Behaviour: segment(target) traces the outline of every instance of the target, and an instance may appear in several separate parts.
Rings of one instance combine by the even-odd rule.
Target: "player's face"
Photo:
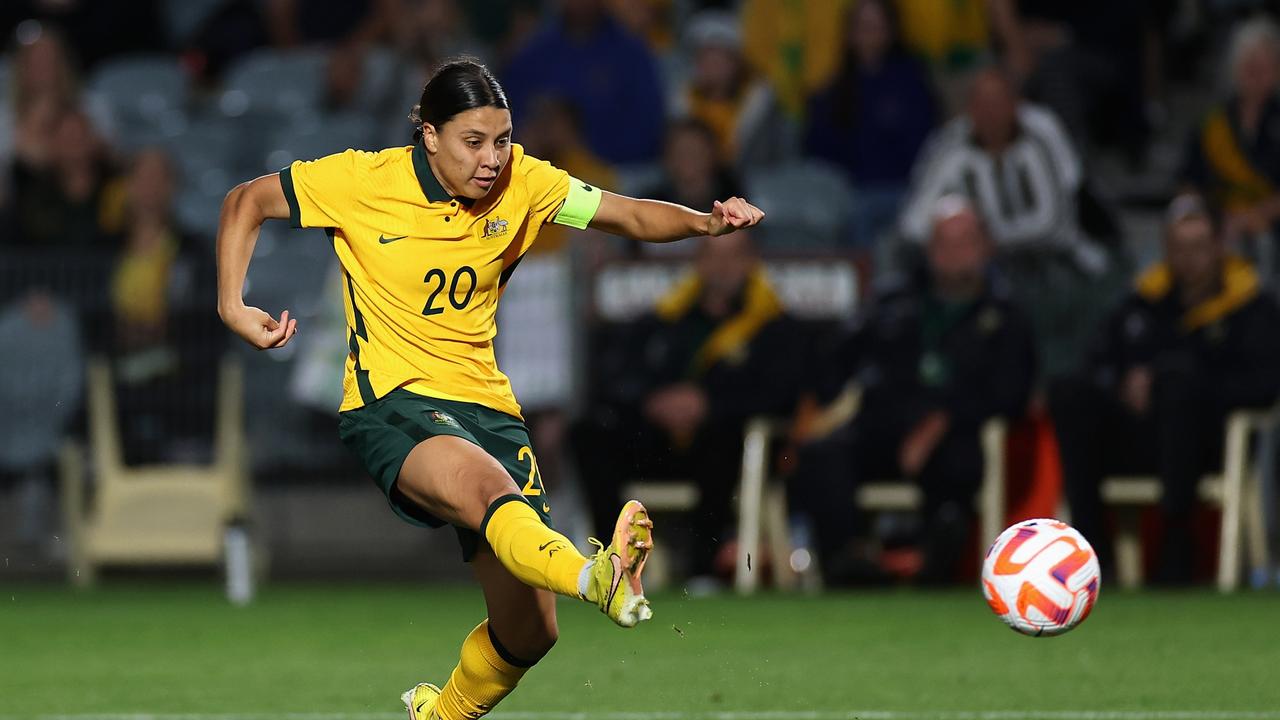
[[[1169,230],[1166,240],[1166,260],[1178,285],[1199,289],[1216,282],[1222,252],[1220,243],[1214,236],[1210,223],[1203,218],[1195,217],[1178,222]]]
[[[480,199],[489,192],[509,160],[511,151],[512,120],[509,110],[488,106],[469,110],[458,114],[438,128],[424,123],[424,142],[434,170],[446,191],[455,196]]]

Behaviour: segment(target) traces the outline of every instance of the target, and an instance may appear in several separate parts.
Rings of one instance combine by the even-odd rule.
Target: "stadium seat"
[[[319,105],[325,73],[326,54],[318,50],[295,50],[287,51],[264,49],[256,51],[242,59],[227,72],[223,94],[219,101],[219,108],[227,117],[240,117],[246,115],[265,115],[281,118],[290,119],[314,110]]]
[[[277,130],[265,150],[260,170],[264,172],[275,172],[296,160],[311,160],[350,149],[370,149],[377,136],[378,127],[365,116],[350,114],[342,114],[320,118],[307,118],[300,122]]]
[[[767,418],[755,418],[748,425],[743,449],[742,478],[739,491],[739,555],[735,570],[734,586],[739,593],[750,594],[758,588],[760,573],[752,571],[750,556],[758,557],[762,535],[767,536],[774,582],[781,589],[796,589],[799,577],[793,567],[784,488],[770,476],[770,446],[774,440],[785,437],[789,426],[786,422]],[[983,426],[981,436],[984,458],[984,474],[977,500],[981,537],[993,540],[1005,526],[1005,467],[1004,458],[1006,423],[1001,419],[992,419]],[[922,499],[918,486],[907,481],[892,479],[877,479],[858,488],[854,502],[865,511],[911,511],[920,507]],[[986,550],[986,541],[978,543],[980,554]]]
[[[1261,483],[1262,468],[1258,458],[1267,456],[1260,446],[1252,459],[1249,450],[1250,439],[1256,434],[1260,443],[1272,443],[1275,427],[1280,418],[1280,406],[1264,411],[1235,411],[1226,420],[1222,473],[1203,477],[1197,490],[1201,499],[1219,507],[1222,513],[1217,574],[1217,588],[1224,593],[1235,591],[1240,586],[1241,534],[1245,534],[1248,544],[1250,568],[1255,572],[1265,573],[1269,567]],[[1115,547],[1117,579],[1123,588],[1136,588],[1142,584],[1142,563],[1138,527],[1138,510],[1141,506],[1157,504],[1162,496],[1162,485],[1157,477],[1116,476],[1104,479],[1101,488],[1103,502],[1121,507],[1121,514]]]
[[[204,120],[192,123],[181,133],[170,138],[166,144],[170,156],[177,165],[184,188],[225,193],[230,187],[229,182],[243,164],[242,160],[243,140],[238,138],[239,131],[233,122]]]
[[[747,196],[768,215],[769,221],[754,229],[760,248],[768,250],[810,250],[820,248],[847,247],[851,218],[849,210],[854,191],[841,173],[828,165],[815,161],[803,161],[752,173],[746,178]]]
[[[140,123],[156,126],[170,113],[184,111],[188,97],[188,79],[183,69],[174,57],[167,55],[138,55],[107,60],[96,69],[88,83],[88,92],[104,101],[112,116],[114,126],[121,129]]]
[[[394,52],[386,48],[375,47],[368,50],[364,58],[361,84],[354,105],[361,108],[383,108],[390,102],[396,102],[396,107],[402,104],[393,96],[402,89],[400,61]],[[407,109],[417,98],[405,98],[408,102],[404,107],[407,115]]]
[[[128,467],[124,462],[110,364],[101,358],[90,361],[87,376],[87,398],[89,453],[95,481],[92,505],[86,506],[83,453],[69,445],[60,457],[64,518],[70,550],[68,568],[73,585],[91,585],[102,566],[217,565],[223,561],[224,533],[230,522],[244,518],[248,509],[248,479],[243,407],[242,374],[239,363],[225,358],[219,367],[213,463],[205,465],[160,464]]]

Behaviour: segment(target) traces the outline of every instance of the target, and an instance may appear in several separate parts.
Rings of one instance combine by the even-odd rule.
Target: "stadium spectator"
[[[663,99],[655,57],[641,40],[629,34],[605,9],[603,0],[564,0],[552,20],[513,56],[503,74],[509,101],[515,114],[515,125],[518,129],[538,96],[551,95],[567,99],[579,110],[588,147],[600,157],[614,164],[641,163],[657,158],[662,135]]]
[[[889,0],[861,0],[847,12],[845,31],[846,48],[843,61],[834,83],[809,100],[804,145],[805,154],[836,163],[856,186],[853,239],[855,246],[868,247],[896,220],[910,177],[911,167],[935,121],[936,111],[927,78],[922,67],[902,49],[894,7]]]
[[[931,0],[895,0],[902,25],[904,42],[909,51],[929,64],[948,115],[963,110],[965,92],[974,73],[993,60],[998,52],[1008,72],[1020,80],[1026,77],[1031,67],[1031,59],[1019,18],[1017,0],[952,0],[942,3]]]
[[[21,121],[22,137],[30,137],[43,146],[25,149],[15,160],[12,169],[14,239],[18,245],[41,248],[64,247],[94,247],[103,244],[106,232],[102,224],[110,195],[108,191],[113,174],[106,147],[94,128],[90,119],[82,110],[61,108],[53,98],[46,98],[28,109],[28,113]]]
[[[672,49],[675,33],[673,0],[609,0],[609,10],[629,32],[645,41],[654,53],[666,53]]]
[[[466,22],[481,47],[489,48],[492,53],[493,64],[505,66],[510,60],[540,29],[544,15],[544,0],[488,0],[482,3],[470,2],[458,3],[466,18]]]
[[[1233,34],[1227,60],[1230,87],[1228,97],[1210,111],[1197,127],[1188,144],[1184,177],[1187,184],[1199,190],[1225,217],[1223,230],[1229,243],[1271,232],[1280,218],[1280,106],[1276,91],[1280,84],[1280,31],[1271,20],[1257,19],[1242,24]]]
[[[810,95],[829,84],[838,69],[841,43],[841,24],[844,2],[795,3],[784,0],[745,0],[741,6],[744,51],[751,65],[767,78],[782,108],[791,118],[800,118]]]
[[[432,69],[447,58],[467,52],[476,53],[481,42],[474,38],[465,13],[456,0],[417,0],[411,3],[405,17],[394,26],[396,48],[402,57],[414,67],[414,91],[420,93],[423,77],[427,77]]]
[[[1168,211],[1163,260],[1139,275],[1133,292],[1105,321],[1079,374],[1053,385],[1050,399],[1060,444],[1065,484],[1074,524],[1099,551],[1103,569],[1110,567],[1111,549],[1098,489],[1104,475],[1156,472],[1162,480],[1165,529],[1157,581],[1183,584],[1191,579],[1192,543],[1191,517],[1199,479],[1204,472],[1221,468],[1224,419],[1234,409],[1266,406],[1275,401],[1280,389],[1280,309],[1248,262],[1227,252],[1220,232],[1200,197],[1188,194],[1175,199]]]
[[[174,170],[162,150],[143,150],[134,159],[126,179],[119,253],[111,274],[111,308],[113,337],[105,342],[113,358],[120,414],[131,419],[120,426],[125,462],[138,463],[173,458],[173,442],[182,439],[211,437],[212,403],[191,404],[191,395],[182,388],[196,376],[183,363],[202,352],[201,339],[179,327],[196,316],[205,315],[204,331],[210,331],[216,318],[208,310],[216,294],[212,281],[214,272],[204,247],[175,223],[172,205],[175,188]],[[194,337],[197,345],[190,348],[182,344]]]
[[[741,231],[733,236],[703,239],[698,246],[695,269],[659,302],[653,313],[635,322],[600,347],[592,374],[598,379],[589,408],[572,432],[574,448],[596,526],[609,521],[624,481],[639,478],[691,479],[699,486],[699,502],[692,522],[695,535],[690,559],[692,576],[711,576],[718,545],[727,539],[733,490],[738,479],[744,420],[757,413],[789,413],[794,400],[797,365],[793,327],[768,281],[747,235]]]
[[[736,196],[742,193],[741,184],[735,172],[721,161],[714,133],[701,121],[691,118],[673,120],[668,126],[662,156],[662,177],[656,185],[645,191],[645,197],[682,204],[714,201],[716,197]],[[650,254],[664,254],[684,250],[673,246],[646,246],[641,249]]]
[[[1104,310],[1106,287],[1125,281],[1118,262],[1081,229],[1078,200],[1085,182],[1082,163],[1059,121],[1050,111],[1020,99],[1009,76],[993,66],[976,74],[970,92],[966,114],[953,120],[935,132],[915,166],[912,191],[900,219],[900,231],[909,240],[920,242],[928,235],[932,207],[946,194],[959,193],[970,197],[984,219],[996,247],[998,261],[1010,283],[1010,291],[1031,316],[1047,374],[1054,375],[1068,371],[1077,353],[1076,347]]]
[[[1095,145],[1110,145],[1126,150],[1133,159],[1140,158],[1146,144],[1148,99],[1155,90],[1146,83],[1159,54],[1147,45],[1152,41],[1149,29],[1168,3],[1139,0],[1087,0],[1065,3],[1048,0],[1020,0],[1017,7],[1032,62],[1031,74],[1027,79],[1027,93],[1054,111],[1068,129],[1076,146],[1083,149]]]
[[[779,140],[785,131],[770,85],[756,77],[743,54],[741,33],[735,15],[724,11],[707,11],[690,19],[685,40],[692,57],[692,72],[673,100],[671,113],[676,117],[691,116],[702,122],[715,133],[723,162],[739,167],[752,167],[779,161],[784,148]]]
[[[917,579],[930,584],[952,580],[972,524],[974,499],[984,471],[979,429],[991,417],[1018,418],[1025,411],[1035,374],[1035,355],[1029,323],[990,272],[993,244],[976,210],[961,196],[945,196],[934,206],[926,262],[915,276],[884,291],[850,331],[842,334],[815,372],[811,387],[819,411],[801,412],[799,434],[803,441],[791,489],[794,505],[812,520],[820,562],[827,584],[838,585],[870,581],[879,576],[866,526],[854,520],[853,499],[859,484],[872,479],[902,477],[918,482],[924,496],[921,516],[923,564]]]
[[[969,195],[985,219],[998,249],[1022,246],[1060,247],[1071,251],[1084,247],[1076,217],[1075,198],[1084,178],[1081,161],[1057,118],[1050,111],[1021,99],[1010,77],[991,66],[974,77],[965,114],[949,122],[934,133],[915,170],[915,186],[901,219],[901,231],[911,240],[922,241],[931,233],[932,209],[944,195],[959,193]]]
[[[0,104],[0,161],[5,168],[15,161],[27,168],[47,167],[52,149],[52,137],[60,109],[74,105],[78,94],[77,78],[64,41],[58,32],[35,23],[18,36],[12,54],[12,70],[7,101]],[[13,177],[0,178],[0,208],[6,207],[11,201]]]

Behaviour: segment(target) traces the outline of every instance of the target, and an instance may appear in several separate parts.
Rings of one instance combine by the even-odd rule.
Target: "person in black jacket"
[[[820,564],[827,584],[848,584],[871,579],[874,560],[868,556],[864,530],[854,519],[853,497],[859,483],[875,479],[906,477],[918,483],[923,493],[923,567],[918,578],[925,583],[950,581],[971,527],[975,496],[983,474],[980,428],[989,418],[1019,416],[1025,411],[1037,364],[1029,321],[1012,303],[989,271],[993,245],[980,218],[966,199],[945,195],[936,206],[924,264],[917,276],[880,294],[868,312],[839,340],[823,364],[821,378],[812,389],[823,409],[806,429],[792,486],[793,504],[812,520]]]
[[[1280,311],[1273,297],[1263,290],[1258,274],[1245,260],[1228,254],[1213,218],[1200,197],[1186,194],[1174,200],[1168,212],[1163,260],[1139,275],[1134,290],[1106,320],[1079,374],[1052,387],[1050,399],[1060,446],[1065,485],[1074,524],[1095,547],[1105,570],[1110,565],[1111,545],[1105,527],[1098,485],[1106,474],[1156,473],[1162,480],[1165,530],[1156,581],[1175,584],[1190,582],[1192,567],[1191,517],[1200,476],[1221,467],[1225,417],[1234,409],[1264,407],[1274,402],[1280,392]]]
[[[689,556],[692,576],[712,576],[716,551],[730,525],[731,500],[740,471],[744,422],[755,413],[790,414],[796,397],[797,333],[769,283],[747,233],[701,240],[693,269],[650,313],[621,331],[595,353],[593,375],[599,378],[589,408],[573,430],[573,445],[596,527],[608,527],[615,515],[622,483],[640,478],[693,480],[700,488],[693,529],[695,547]]]

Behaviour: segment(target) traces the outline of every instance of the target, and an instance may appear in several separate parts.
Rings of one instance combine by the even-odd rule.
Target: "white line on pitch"
[[[933,711],[852,710],[848,711],[804,711],[606,712],[602,713],[537,711],[527,712],[496,712],[489,716],[496,720],[1280,720],[1280,711],[1189,710],[1043,711],[994,710],[986,711]],[[0,720],[95,720],[402,720],[402,713],[83,713],[27,716],[0,715]]]

